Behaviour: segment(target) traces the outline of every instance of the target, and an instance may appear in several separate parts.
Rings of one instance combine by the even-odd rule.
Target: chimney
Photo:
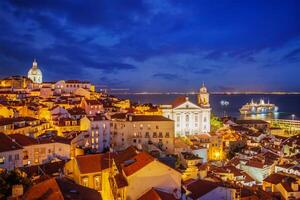
[[[13,185],[12,188],[12,197],[17,197],[22,196],[24,191],[23,190],[23,185],[19,184],[17,185]]]

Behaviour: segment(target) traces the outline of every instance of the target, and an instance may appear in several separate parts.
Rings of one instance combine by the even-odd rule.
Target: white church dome
[[[34,59],[33,64],[31,68],[28,72],[28,78],[29,78],[35,83],[42,83],[42,73],[40,69],[38,67],[36,60],[35,61]]]

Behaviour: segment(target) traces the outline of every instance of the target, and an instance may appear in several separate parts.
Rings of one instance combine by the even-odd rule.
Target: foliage
[[[33,184],[30,178],[23,176],[22,175],[19,171],[15,170],[10,171],[4,170],[0,172],[0,194],[2,194],[6,197],[9,197],[11,194],[13,185],[19,184],[23,185],[24,189],[24,190]]]
[[[211,132],[215,132],[224,125],[223,124],[223,123],[221,119],[217,117],[212,113],[211,116],[211,122],[210,120],[211,124]]]

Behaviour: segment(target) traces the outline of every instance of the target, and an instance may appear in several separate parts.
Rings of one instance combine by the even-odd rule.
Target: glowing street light
[[[295,114],[292,114],[291,116],[293,121],[295,118]]]
[[[229,101],[223,100],[221,100],[220,103],[222,107],[224,110],[223,109],[224,114],[224,118],[226,113],[225,108],[229,105]]]

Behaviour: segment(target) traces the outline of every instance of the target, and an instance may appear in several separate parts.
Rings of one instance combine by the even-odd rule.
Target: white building
[[[175,131],[176,135],[184,136],[185,135],[191,135],[210,132],[210,119],[211,109],[209,103],[209,95],[206,88],[202,85],[198,98],[198,106],[190,101],[189,101],[188,97],[179,97],[170,105],[162,105],[161,107],[163,115],[164,116],[175,121]]]
[[[110,122],[107,118],[103,116],[97,115],[98,116],[94,116],[84,117],[80,119],[80,127],[81,131],[85,131],[72,140],[72,145],[79,146],[86,148],[90,148],[94,149],[98,152],[101,152],[110,146]]]
[[[24,166],[29,165],[34,165],[43,164],[51,161],[56,159],[65,160],[70,159],[70,147],[69,140],[65,138],[57,136],[45,136],[38,139],[33,138],[20,134],[16,134],[6,135],[0,132],[0,168],[11,170],[15,168]]]
[[[36,60],[34,60],[33,63],[32,67],[28,72],[28,78],[32,80],[35,83],[42,83],[42,73],[40,69],[38,67]]]

